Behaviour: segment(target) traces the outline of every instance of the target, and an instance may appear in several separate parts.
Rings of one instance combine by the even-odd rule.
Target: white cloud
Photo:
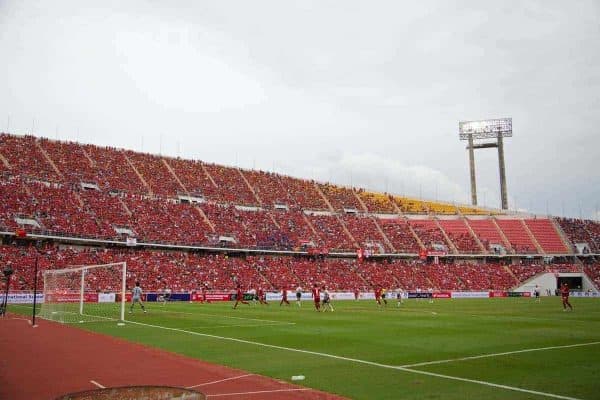
[[[376,191],[404,195],[412,197],[434,200],[441,200],[465,204],[469,201],[468,195],[460,185],[443,172],[424,165],[409,165],[388,157],[369,152],[361,153],[347,152],[337,156],[322,154],[317,155],[319,160],[318,164],[305,163],[301,165],[296,165],[286,172],[298,176],[310,177],[319,181],[329,182],[347,186],[360,187]]]

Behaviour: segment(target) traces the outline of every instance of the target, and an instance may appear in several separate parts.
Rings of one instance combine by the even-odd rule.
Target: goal
[[[46,270],[43,275],[44,281],[44,299],[39,316],[42,318],[64,323],[77,323],[101,321],[124,321],[125,314],[126,288],[126,262],[108,264],[73,267],[56,270]]]

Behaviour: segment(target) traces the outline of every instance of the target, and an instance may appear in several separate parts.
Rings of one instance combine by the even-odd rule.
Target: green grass
[[[544,347],[570,345],[600,341],[600,299],[571,299],[575,312],[563,312],[558,298],[543,298],[540,304],[531,299],[509,298],[474,300],[440,300],[433,303],[411,300],[398,309],[392,301],[386,310],[378,310],[373,301],[337,302],[335,313],[317,313],[307,301],[302,306],[279,307],[275,302],[267,306],[241,306],[232,311],[230,303],[200,304],[172,303],[165,305],[147,303],[148,314],[144,314],[138,309],[125,317],[131,321],[182,330],[176,331],[129,323],[118,327],[115,322],[93,322],[75,325],[79,328],[115,336],[215,363],[226,365],[288,381],[294,375],[306,375],[302,385],[357,399],[525,399],[550,397],[416,373],[423,371],[582,399],[600,398],[600,345],[545,350],[413,367],[409,371],[385,367]],[[224,338],[233,338],[255,343],[232,341]],[[351,357],[354,361],[326,356]],[[261,346],[257,343],[283,347],[279,348]],[[298,352],[290,349],[302,350],[324,354]],[[381,364],[370,365],[357,360]]]

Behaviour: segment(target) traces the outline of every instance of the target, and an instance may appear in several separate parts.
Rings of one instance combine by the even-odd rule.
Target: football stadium
[[[454,123],[446,127],[456,147],[437,153],[436,146],[412,145],[406,133],[406,152],[423,154],[425,168],[438,169],[437,159],[446,159],[450,178],[457,164],[462,201],[445,192],[423,197],[421,180],[408,190],[364,181],[370,167],[358,163],[350,170],[351,181],[275,168],[256,168],[220,155],[217,143],[231,141],[233,151],[244,151],[233,142],[266,124],[262,109],[247,111],[257,116],[252,128],[243,120],[231,138],[152,133],[137,147],[118,126],[106,139],[93,126],[106,115],[81,98],[81,110],[89,109],[88,134],[63,135],[24,112],[10,110],[30,107],[8,89],[7,124],[0,134],[0,354],[0,399],[484,399],[598,399],[600,394],[600,226],[598,210],[598,144],[586,143],[577,158],[594,160],[585,177],[573,179],[586,188],[568,209],[551,212],[542,192],[547,186],[557,197],[576,186],[561,186],[561,174],[577,163],[559,149],[556,169],[532,156],[514,156],[530,111],[514,118],[510,115],[472,115],[486,108],[451,115]],[[52,12],[64,15],[67,35],[90,34],[81,23],[98,24],[86,7],[73,11],[67,3]],[[7,3],[0,21],[15,22],[35,13],[43,27],[46,19],[36,6]],[[272,135],[256,146],[279,148],[291,158],[296,145],[301,163],[320,163],[301,151],[302,145]],[[169,5],[139,3],[131,13],[166,12],[156,20],[185,24]],[[207,159],[180,152],[180,146],[191,148],[197,144],[218,155]],[[488,177],[501,182],[490,205],[476,185],[493,186]],[[328,13],[321,5],[301,6],[311,22]],[[232,128],[231,119],[208,107],[202,115]],[[332,33],[335,24],[314,37],[341,45],[345,41]],[[589,190],[597,212],[582,213],[583,192]],[[537,205],[516,207],[516,196],[529,191]],[[274,15],[286,22],[288,6],[268,4]],[[3,30],[15,41],[20,32],[16,22]],[[597,114],[580,117],[589,131]],[[273,160],[267,152],[255,156],[264,166]],[[11,81],[20,79],[15,68],[6,65]],[[242,14],[241,4],[219,10]],[[98,15],[116,16],[117,12],[99,7]],[[149,143],[160,137],[160,148],[148,150]],[[590,5],[587,14],[600,16],[597,5]],[[0,38],[0,49],[18,52]],[[150,128],[161,115],[146,115]],[[188,4],[190,14],[209,12]],[[325,69],[336,63],[329,59],[318,65]],[[455,15],[456,10],[443,9],[438,15]],[[588,40],[598,44],[597,28]],[[182,45],[169,35],[169,47]],[[552,3],[548,8],[562,10],[564,5]],[[39,82],[52,81],[52,71]],[[277,24],[281,32],[296,30]],[[414,129],[430,129],[421,121]],[[59,34],[59,43],[72,43]],[[68,69],[69,60],[56,61]],[[108,86],[108,77],[97,77]]]

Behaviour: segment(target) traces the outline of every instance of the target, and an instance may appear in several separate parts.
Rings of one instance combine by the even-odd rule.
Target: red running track
[[[53,399],[64,394],[106,387],[141,385],[159,385],[183,387],[193,387],[207,395],[207,399],[280,399],[284,400],[307,399],[342,399],[341,397],[294,385],[281,381],[210,363],[111,337],[43,320],[39,322],[39,327],[32,328],[29,321],[12,316],[0,318],[0,399],[22,400],[37,399]]]

